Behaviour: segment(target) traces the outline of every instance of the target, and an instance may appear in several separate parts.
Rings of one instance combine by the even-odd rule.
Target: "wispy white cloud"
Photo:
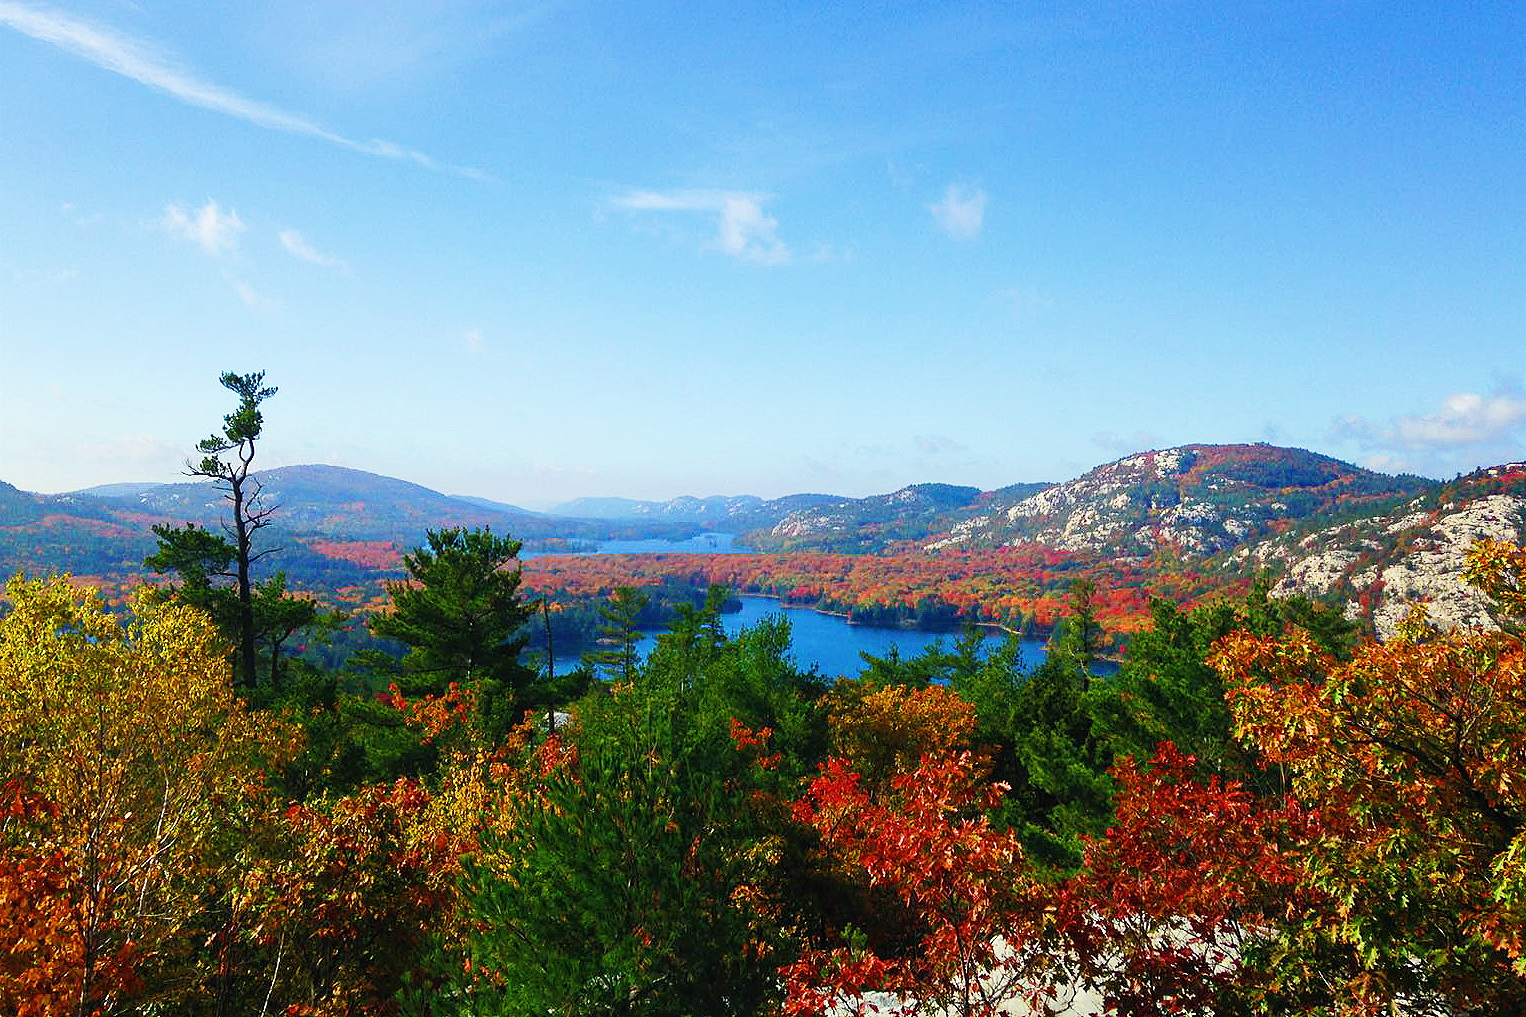
[[[1395,416],[1384,422],[1353,415],[1337,418],[1329,428],[1328,439],[1352,443],[1360,451],[1357,461],[1369,468],[1385,472],[1414,472],[1429,476],[1443,476],[1521,458],[1526,444],[1526,396],[1517,384],[1503,384],[1489,394],[1459,393],[1447,396],[1436,412]]]
[[[279,310],[282,305],[279,300],[260,293],[244,281],[229,277],[228,282],[246,305],[254,309],[264,311],[272,311]]]
[[[167,205],[162,223],[170,232],[198,244],[211,256],[220,257],[236,250],[239,237],[246,228],[236,212],[230,209],[225,213],[215,200],[210,199],[198,210],[190,212],[177,205]]]
[[[768,195],[749,192],[714,190],[681,190],[670,192],[638,191],[613,199],[611,206],[630,211],[658,211],[706,213],[715,215],[718,233],[716,247],[734,257],[763,264],[783,264],[791,260],[791,251],[777,235],[778,222],[762,210]]]
[[[250,99],[198,78],[193,72],[179,68],[147,44],[72,15],[43,5],[0,0],[0,24],[161,92],[183,103],[228,115],[263,128],[317,138],[368,155],[410,161],[431,169],[443,169],[481,180],[482,172],[466,167],[443,165],[424,153],[381,139],[358,141],[333,132],[305,118],[259,101]]]
[[[1422,416],[1400,417],[1395,422],[1396,431],[1406,445],[1422,447],[1450,447],[1496,440],[1507,436],[1526,420],[1526,399],[1517,394],[1499,393],[1487,396],[1466,393],[1448,396],[1440,413]]]
[[[322,254],[308,242],[306,238],[296,229],[287,229],[279,232],[278,237],[283,247],[291,254],[300,260],[319,266],[344,270],[347,266],[343,260]]]
[[[942,200],[927,206],[939,228],[955,239],[972,239],[982,231],[987,198],[986,192],[980,188],[967,189],[959,185],[950,184]]]
[[[1506,440],[1526,421],[1526,397],[1514,391],[1498,391],[1489,395],[1462,393],[1447,396],[1437,413],[1393,417],[1387,424],[1378,424],[1359,416],[1348,416],[1337,419],[1331,429],[1332,437],[1356,441],[1365,448],[1396,452],[1450,449]]]
[[[481,354],[484,348],[483,338],[479,329],[474,328],[467,331],[464,336],[465,346],[468,354],[475,357]]]

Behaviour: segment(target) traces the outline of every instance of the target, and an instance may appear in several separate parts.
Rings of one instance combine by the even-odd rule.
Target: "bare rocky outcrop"
[[[1413,604],[1423,603],[1431,621],[1442,629],[1496,627],[1483,594],[1463,581],[1466,553],[1477,541],[1488,538],[1517,542],[1526,537],[1526,497],[1502,494],[1489,496],[1441,516],[1416,541],[1416,549],[1401,561],[1381,570],[1382,595],[1373,612],[1373,625],[1380,639],[1391,638]]]
[[[1414,605],[1424,605],[1431,622],[1444,629],[1495,627],[1486,599],[1463,579],[1467,552],[1477,541],[1487,538],[1516,542],[1526,540],[1526,495],[1496,492],[1471,498],[1466,492],[1433,506],[1420,499],[1390,515],[1315,531],[1292,545],[1270,542],[1242,552],[1243,560],[1284,570],[1273,596],[1302,596],[1317,600],[1348,600],[1348,615],[1369,618],[1379,639],[1391,638]],[[1479,472],[1486,480],[1522,464],[1509,464]]]
[[[996,501],[923,546],[929,549],[1000,546],[1031,542],[1073,552],[1142,556],[1165,548],[1197,559],[1234,548],[1272,532],[1279,523],[1316,514],[1338,505],[1365,499],[1386,498],[1425,486],[1419,478],[1388,477],[1300,449],[1260,445],[1192,445],[1140,453],[1100,466],[1083,476],[1005,505]]]
[[[929,483],[909,486],[888,494],[855,499],[843,498],[803,508],[785,515],[766,535],[770,540],[784,546],[832,545],[840,541],[849,541],[868,547],[896,539],[919,539],[931,530],[936,520],[961,513],[975,504],[981,493],[978,488]]]

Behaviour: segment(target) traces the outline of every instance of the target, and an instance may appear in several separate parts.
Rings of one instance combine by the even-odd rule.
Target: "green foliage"
[[[232,518],[223,525],[231,541],[212,538],[188,525],[185,531],[155,528],[161,543],[157,557],[170,567],[186,566],[193,571],[187,584],[199,583],[216,574],[228,576],[235,582],[236,608],[233,615],[236,651],[235,674],[239,683],[247,689],[257,683],[256,644],[258,638],[251,565],[269,551],[254,552],[254,533],[268,525],[273,509],[260,505],[261,485],[251,474],[256,444],[264,427],[259,405],[278,391],[275,387],[263,387],[263,371],[246,375],[224,372],[219,383],[239,397],[238,407],[225,417],[222,430],[197,443],[196,450],[203,458],[186,463],[188,475],[208,478],[225,487]]]
[[[866,656],[866,665],[856,682],[871,690],[897,685],[913,688],[947,682],[977,711],[972,743],[991,755],[990,780],[1010,785],[1011,791],[993,813],[994,820],[1019,832],[1026,853],[1037,867],[1057,872],[1073,870],[1081,861],[1081,835],[1100,835],[1111,817],[1111,782],[1106,773],[1112,757],[1094,729],[1090,667],[1095,661],[1102,633],[1090,609],[1090,584],[1077,584],[1073,613],[1057,626],[1045,661],[1030,671],[1023,664],[1021,639],[1013,635],[991,653],[982,653],[984,641],[978,630],[968,629],[948,652],[937,645],[912,658]]]
[[[1100,836],[1112,818],[1112,783],[1106,772],[1111,760],[1094,731],[1087,689],[1091,676],[1062,657],[1053,654],[1031,672],[1014,691],[1009,711],[1012,725],[1004,740],[1010,747],[1010,771],[992,776],[1010,783],[1012,789],[998,817],[1018,831],[1026,851],[1037,868],[1067,871],[1081,862],[1081,835]]]
[[[1169,742],[1194,759],[1201,775],[1237,780],[1266,791],[1274,775],[1265,771],[1258,753],[1234,736],[1222,676],[1209,662],[1215,643],[1235,632],[1273,638],[1295,629],[1306,633],[1327,652],[1340,657],[1349,653],[1354,626],[1340,615],[1299,598],[1275,599],[1268,596],[1269,583],[1260,580],[1242,602],[1216,601],[1186,612],[1159,598],[1151,601],[1152,625],[1132,638],[1119,673],[1096,684],[1090,699],[1097,735],[1114,757],[1150,758],[1160,742]]]
[[[650,598],[636,587],[622,586],[617,588],[607,604],[600,611],[600,648],[585,656],[588,666],[611,680],[630,682],[635,676],[640,663],[636,648],[640,638],[641,615],[650,602]]]
[[[557,769],[539,781],[508,834],[484,840],[483,862],[469,866],[466,885],[472,961],[501,979],[501,1006],[483,1013],[734,1014],[757,1013],[774,988],[769,952],[754,940],[757,916],[736,895],[762,877],[762,859],[748,849],[751,836],[742,792],[730,786],[738,765],[694,752],[673,758],[653,751],[635,759],[619,739],[606,739],[580,750],[575,768]]]
[[[144,560],[144,565],[161,574],[173,572],[179,575],[182,584],[179,590],[189,603],[218,617],[218,609],[228,613],[232,606],[220,607],[211,601],[213,592],[230,592],[214,585],[214,579],[230,579],[235,576],[231,569],[237,554],[236,548],[224,537],[189,522],[182,528],[158,523],[151,528],[159,543],[155,553]]]
[[[670,631],[658,637],[641,684],[651,695],[672,696],[691,718],[692,730],[707,739],[729,740],[733,720],[755,730],[772,730],[771,747],[780,757],[773,779],[779,783],[810,773],[825,756],[827,743],[826,718],[818,706],[829,685],[814,669],[801,672],[790,656],[790,625],[782,615],[771,616],[727,639],[720,628],[719,609],[727,597],[723,587],[713,587],[704,609],[682,612]]]
[[[239,645],[246,615],[236,587],[238,550],[226,538],[190,523],[182,528],[161,524],[152,527],[159,542],[156,552],[145,559],[144,564],[160,574],[175,572],[182,582],[170,592],[209,615],[232,645]],[[346,619],[342,612],[322,611],[313,599],[288,595],[286,573],[282,571],[252,586],[247,610],[256,649],[263,649],[266,662],[247,691],[256,693],[261,701],[276,697],[284,683],[283,649],[294,634],[311,629],[326,637]]]
[[[766,918],[779,846],[754,802],[754,793],[785,778],[751,765],[733,739],[732,721],[776,723],[794,754],[821,740],[801,691],[814,690],[814,674],[801,675],[787,662],[788,626],[776,620],[727,641],[718,626],[719,590],[705,609],[688,613],[667,633],[633,682],[595,691],[578,704],[568,747],[550,742],[526,791],[512,798],[507,826],[483,837],[481,854],[467,863],[464,884],[468,957],[481,978],[469,992],[446,990],[433,996],[432,1013],[451,1013],[455,998],[476,1014],[583,1013],[655,1015],[764,1013],[778,996],[781,930]],[[795,756],[785,767],[802,773],[807,760]]]
[[[1069,613],[1057,626],[1050,639],[1048,655],[1080,676],[1083,688],[1089,686],[1091,669],[1100,654],[1103,635],[1093,604],[1097,589],[1096,583],[1086,579],[1072,581],[1070,590]]]
[[[264,371],[243,375],[225,371],[220,377],[220,384],[239,397],[239,403],[233,412],[225,416],[222,429],[199,442],[195,448],[204,455],[202,461],[191,468],[198,475],[231,480],[239,471],[238,467],[219,458],[223,452],[238,450],[242,465],[246,466],[253,453],[253,444],[261,435],[264,420],[258,407],[264,400],[276,394],[278,388],[262,386]]]
[[[531,613],[520,597],[519,542],[484,529],[427,531],[426,545],[403,557],[410,581],[387,584],[393,603],[392,613],[373,616],[369,623],[372,633],[408,646],[397,677],[401,690],[410,695],[443,694],[452,683],[476,689],[485,725],[491,737],[500,738],[537,702],[536,674],[519,661],[528,637],[524,630]]]
[[[1205,772],[1242,781],[1258,770],[1256,757],[1231,735],[1232,719],[1224,699],[1222,678],[1207,662],[1214,642],[1245,624],[1243,612],[1224,600],[1185,613],[1162,599],[1151,602],[1152,626],[1134,636],[1118,674],[1098,687],[1093,706],[1099,734],[1116,756],[1128,755],[1143,760],[1154,755],[1156,744],[1167,740],[1192,757]]]

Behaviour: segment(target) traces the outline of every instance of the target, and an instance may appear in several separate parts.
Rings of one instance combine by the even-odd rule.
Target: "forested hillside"
[[[190,467],[209,484],[48,497],[0,488],[4,532],[39,565],[54,534],[83,532],[124,554],[148,553],[118,574],[119,608],[63,577],[9,581],[0,640],[0,1008],[30,1017],[171,1017],[275,1012],[290,1017],[479,1017],[498,1014],[817,1015],[885,1010],[991,1015],[1025,1005],[1043,1012],[1375,1013],[1400,1001],[1426,1012],[1518,1012],[1526,1003],[1521,861],[1526,820],[1526,552],[1518,464],[1485,471],[1438,490],[1290,450],[1200,446],[1132,458],[1018,500],[1002,518],[1062,536],[986,549],[928,551],[905,539],[892,551],[522,556],[520,541],[486,526],[432,526],[404,549],[388,528],[500,511],[348,470],[252,471],[270,388],[259,374],[226,374],[236,405]],[[1339,552],[1347,528],[1393,537],[1408,556],[1381,567],[1383,585],[1420,558],[1462,578],[1491,628],[1444,631],[1416,607],[1379,644],[1358,632],[1359,613],[1297,595],[1322,566],[1293,561],[1277,593],[1242,566]],[[783,616],[728,636],[719,619],[734,589],[845,612],[852,621],[946,627],[977,620],[1050,633],[1044,661],[1029,669],[1015,634],[993,652],[974,631],[914,658],[874,658],[834,683],[795,665]],[[975,490],[923,484],[885,497],[818,504],[788,526],[873,543],[997,501]],[[327,583],[327,599],[292,585],[295,569]],[[647,657],[634,651],[642,628],[667,626]],[[569,640],[586,650],[578,668],[556,668]],[[1127,643],[1116,672],[1095,665]],[[1402,492],[1402,517],[1380,514]]]
[[[612,649],[591,672],[560,676],[525,663],[521,630],[534,611],[520,593],[513,540],[448,529],[405,557],[409,577],[370,626],[405,651],[343,672],[264,654],[249,673],[229,655],[241,621],[189,582],[175,597],[143,590],[123,616],[63,580],[10,582],[0,646],[0,1007],[26,1015],[467,1015],[533,1013],[804,1015],[906,1007],[983,1016],[1028,1003],[1050,1012],[1377,1013],[1400,1001],[1425,1013],[1518,1012],[1526,1003],[1519,862],[1526,812],[1525,548],[1485,542],[1469,554],[1468,573],[1509,631],[1444,634],[1414,617],[1387,646],[1358,640],[1338,614],[1258,593],[1185,611],[1159,600],[1115,676],[1090,671],[1102,634],[1083,588],[1070,601],[1044,664],[1024,670],[1016,643],[986,655],[972,639],[913,659],[868,660],[862,675],[830,685],[790,664],[788,625],[777,619],[729,638],[719,630],[717,596],[680,615],[646,661]]]
[[[527,561],[527,581],[581,627],[563,634],[574,642],[592,638],[593,601],[624,585],[665,587],[664,602],[674,606],[677,585],[719,583],[846,615],[860,622],[950,628],[971,621],[1042,633],[1050,630],[1073,580],[1087,579],[1115,641],[1146,624],[1153,595],[1188,604],[1217,594],[1238,595],[1264,576],[1279,593],[1299,593],[1348,612],[1363,625],[1390,636],[1410,603],[1431,600],[1441,621],[1468,622],[1484,618],[1462,579],[1461,555],[1474,537],[1522,538],[1520,466],[1494,466],[1445,486],[1418,478],[1381,475],[1302,450],[1262,445],[1196,445],[1129,456],[1059,485],[1019,484],[993,492],[927,483],[872,498],[687,499],[656,507],[589,506],[623,518],[583,519],[512,513],[373,474],[330,467],[295,467],[256,473],[271,513],[272,563],[287,573],[289,583],[331,604],[370,610],[385,602],[384,581],[399,574],[403,554],[426,529],[477,525],[513,533],[549,559]],[[189,523],[216,527],[222,501],[212,484],[121,487],[52,497],[0,489],[0,570],[10,573],[71,572],[120,597],[149,574],[141,564],[155,546],[150,527]],[[734,540],[768,553],[556,557],[621,537],[684,539],[707,532],[696,519],[708,516],[738,530]]]

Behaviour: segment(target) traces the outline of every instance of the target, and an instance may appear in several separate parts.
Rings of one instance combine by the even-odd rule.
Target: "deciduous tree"
[[[1526,850],[1526,651],[1519,636],[1506,632],[1438,632],[1417,612],[1391,643],[1363,645],[1348,661],[1335,660],[1302,631],[1281,639],[1234,634],[1221,644],[1214,662],[1225,678],[1238,735],[1256,745],[1270,762],[1289,770],[1292,793],[1322,820],[1322,831],[1299,846],[1304,881],[1329,899],[1330,907],[1312,910],[1287,930],[1290,958],[1332,941],[1349,944],[1355,953],[1346,969],[1334,973],[1346,998],[1379,1006],[1400,998],[1473,1012],[1521,1012],[1526,1006],[1521,860]],[[1472,572],[1485,590],[1518,591],[1526,574],[1526,553],[1487,544],[1472,553]],[[1520,605],[1505,596],[1496,603],[1507,617]]]
[[[248,713],[234,694],[221,638],[209,618],[190,607],[139,595],[125,621],[108,613],[95,595],[57,579],[44,582],[12,581],[6,589],[14,607],[0,623],[0,783],[12,781],[45,804],[5,823],[0,840],[48,867],[46,893],[66,902],[67,915],[48,947],[78,964],[70,976],[80,999],[94,1001],[79,1013],[114,1014],[151,1003],[167,1009],[190,998],[218,963],[205,952],[227,923],[244,865],[241,844],[226,835],[239,818],[268,805],[267,774],[293,754],[301,734],[268,715]],[[130,996],[125,974],[140,975],[142,992]]]
[[[963,1017],[993,1017],[1016,997],[1026,976],[1026,948],[1034,927],[1031,889],[1016,835],[994,827],[980,812],[993,807],[1003,788],[985,783],[981,767],[969,752],[925,756],[916,768],[894,777],[889,795],[873,796],[846,761],[830,759],[795,806],[796,818],[819,832],[822,850],[871,885],[884,891],[903,909],[905,941],[888,950],[842,929],[841,942],[814,945],[782,970],[786,985],[785,1014],[805,1016],[874,1012],[915,1014],[927,1007]],[[889,997],[877,1004],[872,992]]]

